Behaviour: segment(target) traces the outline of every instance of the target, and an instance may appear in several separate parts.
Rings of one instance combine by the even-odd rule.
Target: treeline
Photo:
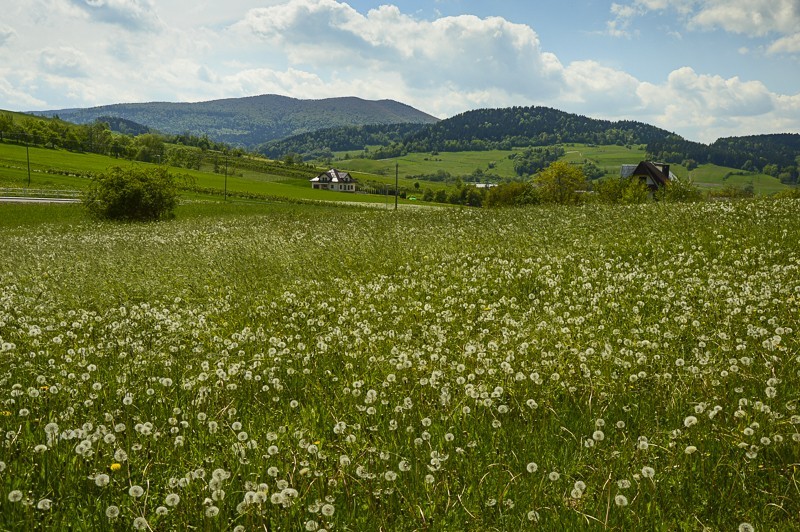
[[[306,179],[316,175],[316,169],[308,165],[292,164],[262,160],[249,154],[245,150],[211,140],[205,135],[199,136],[188,133],[165,135],[150,131],[142,133],[135,122],[112,117],[110,122],[117,128],[139,131],[138,135],[113,131],[108,121],[99,121],[89,124],[73,124],[57,118],[50,119],[0,112],[0,141],[13,142],[55,149],[65,149],[77,152],[92,153],[141,162],[160,163],[181,168],[198,170],[207,168],[219,173],[236,174],[246,170],[301,179]]]
[[[647,157],[670,163],[678,163],[689,167],[694,163],[709,163],[743,170],[749,172],[762,172],[778,178],[786,184],[797,184],[800,165],[800,134],[769,134],[738,137],[720,138],[709,146],[689,141],[674,135],[647,144]]]
[[[642,123],[631,121],[612,122],[594,119],[545,107],[512,107],[500,109],[481,109],[467,112],[428,126],[407,136],[401,141],[372,152],[373,159],[404,155],[408,153],[439,151],[451,152],[462,151],[509,150],[522,147],[550,146],[567,142],[606,145],[612,144],[621,145],[645,144],[668,135],[667,131]]]
[[[406,136],[423,128],[424,124],[399,123],[401,124],[380,124],[342,127],[324,129],[293,136],[285,139],[268,142],[258,147],[256,151],[270,158],[281,158],[289,154],[298,154],[305,159],[316,159],[333,158],[333,152],[350,151],[360,152],[369,146],[382,146],[400,142]]]

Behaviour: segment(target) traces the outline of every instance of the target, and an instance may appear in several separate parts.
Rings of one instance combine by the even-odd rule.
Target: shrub
[[[603,180],[596,181],[593,185],[597,200],[602,203],[611,204],[637,204],[647,202],[650,198],[650,192],[646,185],[639,179],[632,179],[610,178]]]
[[[704,196],[702,191],[695,185],[691,179],[684,179],[680,180],[674,180],[667,183],[667,185],[659,189],[655,195],[656,199],[667,202],[692,202],[701,201]]]
[[[562,161],[556,161],[534,176],[534,182],[537,188],[537,195],[544,203],[573,204],[581,203],[583,198],[582,192],[586,190],[588,184],[581,168]]]
[[[114,167],[94,178],[84,199],[84,204],[92,216],[103,219],[130,221],[151,221],[173,217],[177,201],[177,188],[172,177],[164,167],[146,169],[135,166],[126,168]]]
[[[485,205],[488,207],[498,207],[534,204],[538,202],[535,190],[531,183],[519,182],[509,182],[488,189],[486,196]]]

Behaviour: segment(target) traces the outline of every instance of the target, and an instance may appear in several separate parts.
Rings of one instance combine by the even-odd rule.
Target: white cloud
[[[795,0],[708,0],[699,2],[696,10],[691,17],[690,24],[705,28],[720,28],[730,32],[738,33],[750,36],[763,36],[774,33],[783,34],[794,33],[800,23],[800,4]]]
[[[784,98],[771,92],[759,81],[743,81],[736,77],[725,79],[719,76],[701,75],[690,68],[685,67],[671,72],[665,84],[641,83],[637,91],[637,95],[642,104],[644,113],[656,125],[672,131],[677,131],[691,139],[709,142],[721,136],[776,132],[798,131],[797,125],[781,120],[781,127],[777,126],[779,117],[792,113],[791,104],[800,98],[800,94],[794,97]]]
[[[512,23],[498,17],[482,19],[472,16],[444,17],[432,21],[418,20],[403,14],[394,6],[382,6],[362,15],[346,4],[331,0],[291,0],[286,4],[250,11],[245,19],[236,25],[234,29],[248,31],[272,45],[279,45],[293,62],[330,70],[340,74],[366,69],[398,72],[407,85],[423,88],[435,86],[445,79],[466,91],[481,91],[500,86],[513,94],[555,94],[560,84],[561,66],[556,57],[541,50],[538,37],[529,26]]]
[[[119,26],[126,29],[138,31],[158,29],[162,24],[157,15],[152,0],[67,0],[74,6],[82,10],[95,20]]]
[[[89,62],[85,54],[71,47],[62,47],[58,48],[45,48],[39,52],[39,56],[38,63],[44,71],[53,74],[69,77],[83,77],[88,75],[89,66]]]
[[[800,25],[800,2],[796,0],[633,0],[628,4],[612,4],[611,11],[613,19],[607,23],[609,35],[622,37],[634,19],[652,11],[673,11],[681,17],[686,28],[704,30],[720,29],[727,32],[745,35],[749,37],[783,36],[773,43],[771,50],[775,52],[788,53],[800,53],[800,47],[797,29]]]
[[[768,52],[772,54],[777,54],[781,53],[794,54],[800,53],[800,33],[797,33],[777,40],[769,47]]]
[[[10,41],[17,33],[11,28],[7,26],[0,26],[0,48],[6,43]]]
[[[153,101],[195,101],[273,93],[300,98],[355,96],[370,99],[395,99],[442,118],[475,108],[520,105],[544,105],[599,118],[639,120],[672,130],[694,140],[712,141],[718,136],[800,130],[800,95],[777,94],[759,82],[737,77],[725,78],[685,67],[643,83],[624,69],[594,60],[591,49],[580,59],[563,64],[557,55],[545,50],[535,29],[497,17],[481,18],[467,15],[422,19],[387,4],[363,13],[340,0],[263,0],[265,7],[247,10],[245,0],[230,0],[231,9],[239,14],[228,20],[206,14],[206,21],[219,20],[218,24],[194,25],[191,17],[181,20],[178,0],[158,2],[111,0],[30,0],[37,9],[12,4],[0,29],[0,74],[0,107],[24,110],[91,106],[118,102]],[[635,28],[635,18],[652,10],[680,10],[686,24],[710,2],[641,0],[615,4],[614,13]],[[159,22],[158,31],[147,34],[120,30],[116,21],[137,17]],[[772,53],[792,53],[800,44],[794,33],[773,44]],[[187,10],[225,11],[210,0],[200,0]],[[116,20],[92,9],[116,10]]]

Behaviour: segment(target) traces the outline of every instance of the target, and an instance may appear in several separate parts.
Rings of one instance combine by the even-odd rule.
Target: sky
[[[708,143],[720,137],[800,131],[800,0],[429,0],[387,1],[353,0],[0,0],[0,110],[31,111],[150,101],[191,102],[274,93],[307,100],[343,96],[398,100],[442,119],[476,108],[540,105],[597,118],[637,120],[672,131],[688,139]]]

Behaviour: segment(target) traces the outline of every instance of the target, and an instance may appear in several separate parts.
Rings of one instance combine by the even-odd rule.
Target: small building
[[[677,181],[677,176],[671,172],[669,164],[651,162],[649,161],[643,161],[636,165],[622,165],[620,174],[621,178],[627,178],[631,177],[638,178],[653,192],[665,186],[669,181]]]
[[[315,177],[310,180],[313,189],[330,190],[344,192],[356,192],[356,183],[354,179],[349,173],[340,171],[336,169],[332,169]]]

